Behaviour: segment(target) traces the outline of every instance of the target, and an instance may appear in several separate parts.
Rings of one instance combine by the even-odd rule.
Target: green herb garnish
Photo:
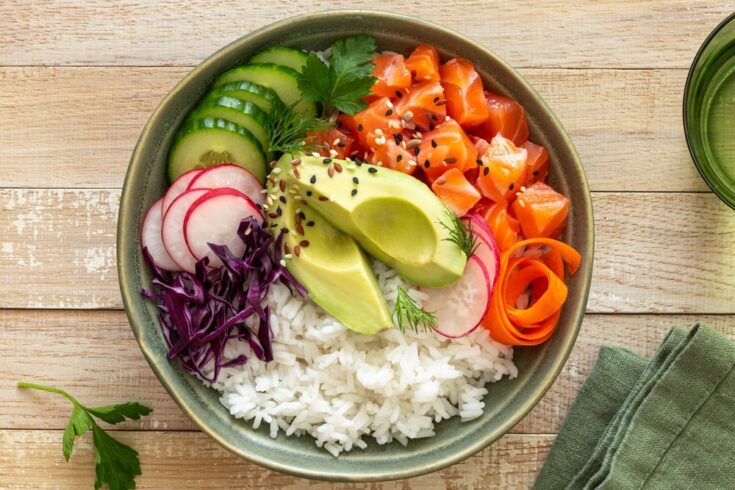
[[[478,246],[477,238],[473,232],[471,219],[465,228],[465,223],[450,210],[446,208],[445,213],[446,220],[440,220],[440,225],[449,232],[449,237],[443,240],[455,243],[465,254],[468,259],[473,255]]]
[[[411,328],[414,332],[418,332],[420,327],[427,331],[437,326],[437,320],[434,315],[418,306],[415,299],[411,297],[403,287],[398,286],[398,288],[393,316],[396,324],[400,330],[405,332],[407,326]]]
[[[325,63],[314,53],[310,53],[298,79],[298,86],[305,99],[322,104],[322,115],[327,118],[336,110],[353,115],[362,110],[369,105],[361,99],[370,94],[370,90],[377,79],[371,75],[374,67],[371,61],[376,49],[375,39],[367,35],[360,35],[339,40],[333,43],[330,48],[331,53],[330,64]]]
[[[116,424],[128,419],[136,420],[152,412],[151,408],[135,402],[92,408],[86,407],[65,391],[57,388],[23,382],[18,382],[17,387],[40,390],[61,395],[68,399],[72,403],[73,408],[69,422],[63,434],[63,453],[67,462],[70,458],[76,438],[91,430],[96,454],[96,472],[94,488],[99,489],[106,485],[111,490],[127,490],[135,488],[135,476],[141,474],[140,464],[138,454],[135,450],[121,443],[109,435],[95,422],[94,417],[111,424]]]
[[[320,131],[332,128],[334,124],[315,116],[305,116],[294,110],[299,101],[289,106],[282,105],[270,112],[267,123],[267,131],[269,135],[269,152],[293,153],[300,151],[310,151],[314,145],[305,140],[308,132]]]

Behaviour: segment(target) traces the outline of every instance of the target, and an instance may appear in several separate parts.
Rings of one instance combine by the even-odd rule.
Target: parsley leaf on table
[[[85,406],[64,390],[52,387],[23,382],[19,382],[17,387],[36,389],[62,395],[73,404],[72,414],[63,435],[62,445],[64,457],[68,461],[71,456],[75,440],[87,432],[91,430],[96,454],[96,462],[95,489],[100,489],[106,484],[110,490],[127,490],[136,488],[134,477],[141,474],[140,464],[138,454],[135,450],[121,443],[109,435],[95,422],[94,417],[114,425],[129,419],[136,420],[151,413],[152,409],[144,405],[134,402],[91,408]]]
[[[361,98],[370,94],[370,89],[377,79],[371,75],[374,65],[370,62],[376,49],[376,44],[373,37],[366,35],[359,35],[335,41],[330,48],[331,53],[330,64],[325,63],[314,52],[309,55],[298,80],[299,88],[305,99],[315,102],[322,102],[322,115],[328,117],[335,109],[353,115],[368,106]]]

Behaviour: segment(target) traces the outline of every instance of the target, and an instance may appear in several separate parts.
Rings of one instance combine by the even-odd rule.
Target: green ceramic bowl
[[[397,479],[428,473],[460,461],[479,451],[506,433],[536,405],[555,380],[571,351],[581,324],[587,300],[593,261],[593,221],[591,200],[584,171],[570,139],[552,112],[528,84],[507,64],[486,48],[450,30],[413,18],[384,13],[363,11],[331,11],[287,19],[248,34],[210,56],[176,85],[151,116],[141,135],[132,157],[123,190],[119,215],[117,251],[122,296],[133,331],[147,360],[171,396],[194,422],[224,447],[256,463],[273,469],[308,478],[349,481]],[[166,359],[166,346],[158,324],[155,308],[139,296],[140,288],[149,284],[150,275],[143,262],[140,249],[140,227],[145,211],[164,191],[167,185],[165,160],[174,134],[187,113],[205,93],[218,74],[245,61],[258,50],[276,45],[323,50],[335,39],[357,33],[370,33],[377,38],[379,49],[409,52],[418,42],[436,45],[443,58],[460,56],[473,60],[489,89],[516,98],[526,110],[533,140],[545,146],[551,155],[551,184],[571,199],[572,205],[564,240],[580,251],[584,258],[580,270],[569,282],[569,294],[557,331],[550,341],[535,348],[517,348],[515,358],[519,371],[519,377],[490,385],[484,414],[473,422],[462,423],[456,418],[440,423],[435,437],[411,441],[406,448],[397,443],[382,446],[372,443],[364,450],[355,450],[335,458],[316,446],[310,437],[269,437],[266,430],[253,430],[247,423],[234,419],[220,403],[216,392],[203,386],[197,379]]]

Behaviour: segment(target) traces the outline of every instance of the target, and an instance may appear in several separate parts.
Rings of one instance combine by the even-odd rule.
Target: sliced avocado
[[[431,287],[441,287],[456,281],[462,276],[467,259],[463,251],[449,239],[448,230],[442,225],[447,219],[445,206],[427,186],[420,181],[403,173],[385,168],[342,160],[302,155],[297,178],[292,171],[287,173],[289,179],[297,183],[300,195],[311,207],[338,229],[353,237],[367,253],[397,270],[404,278],[419,285]]]
[[[309,298],[350,329],[365,335],[373,335],[393,326],[391,315],[372,269],[365,256],[353,238],[335,228],[310,206],[295,197],[290,183],[286,185],[286,176],[290,169],[291,156],[283,157],[268,180],[268,194],[270,205],[266,211],[269,225],[275,228],[288,230],[284,240],[284,253],[291,256],[285,259],[287,269],[307,288]]]

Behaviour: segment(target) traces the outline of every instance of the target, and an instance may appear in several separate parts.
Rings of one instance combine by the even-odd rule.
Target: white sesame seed
[[[272,173],[276,174],[276,175],[281,173],[282,171],[283,170],[279,167],[272,169]]]
[[[378,128],[375,130],[375,134],[379,136],[382,136],[384,134],[382,130],[383,129]]]
[[[263,189],[259,192],[262,194],[266,194],[268,193],[268,189]]]
[[[312,152],[311,154],[312,156],[317,158],[321,156],[318,152]]]
[[[336,150],[332,149],[330,149],[330,156],[333,157],[333,158],[338,156],[338,152]]]
[[[517,202],[519,203],[520,207],[525,208],[525,202],[522,200],[518,200]]]
[[[386,104],[390,109],[394,108],[394,105],[393,104],[389,99]]]
[[[380,167],[382,167],[383,166],[383,162],[381,161],[379,161],[375,164]]]
[[[286,267],[286,263],[284,259],[281,259],[279,262],[282,267]]]
[[[445,116],[445,121],[449,121],[451,119],[450,116],[446,115],[448,116]]]
[[[269,196],[266,201],[266,203],[268,206],[272,206],[274,202],[272,197],[270,196]]]
[[[250,235],[252,231],[252,229],[253,228],[249,227],[245,230],[244,235],[246,236]]]
[[[430,80],[431,78],[431,76],[429,75],[424,75],[424,80]]]
[[[408,162],[409,166],[416,166],[417,164],[418,163],[414,160],[409,160]]]
[[[336,146],[340,144],[341,141],[340,138],[337,138],[333,141],[332,146]]]
[[[290,252],[289,254],[285,254],[284,257],[285,259],[289,260],[293,258],[293,256]]]

